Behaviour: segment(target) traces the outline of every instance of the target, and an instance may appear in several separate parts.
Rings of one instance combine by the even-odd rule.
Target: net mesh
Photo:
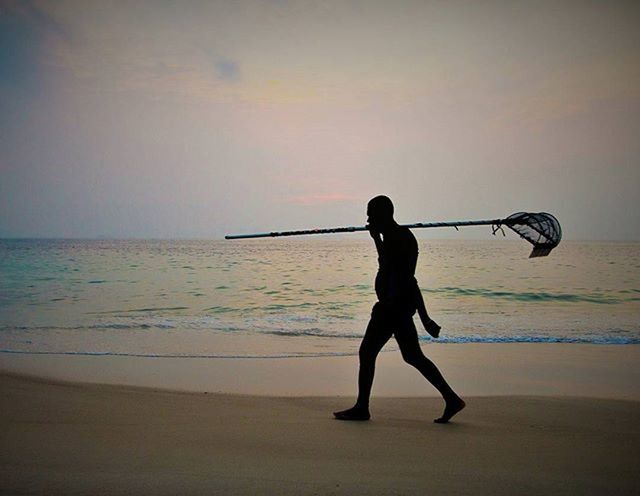
[[[557,219],[551,214],[543,212],[537,213],[518,212],[511,215],[505,219],[504,224],[533,245],[533,250],[530,255],[530,258],[548,255],[552,249],[556,247],[560,242],[562,237],[562,233],[560,225]]]

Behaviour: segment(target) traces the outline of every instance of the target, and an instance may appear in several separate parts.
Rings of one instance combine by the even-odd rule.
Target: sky
[[[0,1],[0,237],[75,237],[216,238],[232,233],[364,224],[367,199],[382,193],[393,198],[398,222],[438,221],[505,217],[516,211],[548,211],[560,219],[565,239],[640,240],[640,2],[604,1],[285,1],[91,1]],[[487,237],[486,227],[479,233],[429,230],[428,237]]]

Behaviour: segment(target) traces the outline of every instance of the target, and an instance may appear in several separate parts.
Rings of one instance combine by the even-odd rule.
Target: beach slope
[[[640,490],[640,402],[605,399],[558,397],[511,396],[467,398],[468,408],[448,426],[431,423],[442,412],[439,398],[376,398],[372,404],[374,419],[366,424],[333,421],[331,412],[349,405],[346,398],[286,398],[175,392],[130,387],[56,382],[3,373],[0,377],[1,416],[0,437],[0,494],[151,494],[155,495],[228,494],[489,494],[493,495],[534,494],[637,494]]]

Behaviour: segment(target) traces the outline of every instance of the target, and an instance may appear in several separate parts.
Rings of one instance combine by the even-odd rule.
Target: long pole
[[[289,231],[279,231],[260,233],[244,234],[226,235],[225,238],[229,240],[236,239],[261,238],[319,234],[342,233],[349,233],[368,230],[367,226],[351,226],[349,227],[343,227],[316,229]],[[473,226],[490,225],[495,226],[508,225],[513,222],[509,219],[495,219],[491,220],[462,221],[442,222],[429,222],[423,223],[403,224],[402,226],[412,229],[419,228],[452,227],[456,228],[467,226]]]

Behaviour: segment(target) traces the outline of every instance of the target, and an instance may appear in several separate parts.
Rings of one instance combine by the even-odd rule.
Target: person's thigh
[[[373,306],[371,317],[369,322],[362,342],[360,348],[360,356],[371,356],[375,357],[392,336],[393,330],[389,316],[383,307],[378,302]]]
[[[424,356],[419,344],[418,335],[412,316],[400,316],[396,318],[398,323],[395,330],[394,335],[402,354],[405,359],[414,357],[419,357]]]

